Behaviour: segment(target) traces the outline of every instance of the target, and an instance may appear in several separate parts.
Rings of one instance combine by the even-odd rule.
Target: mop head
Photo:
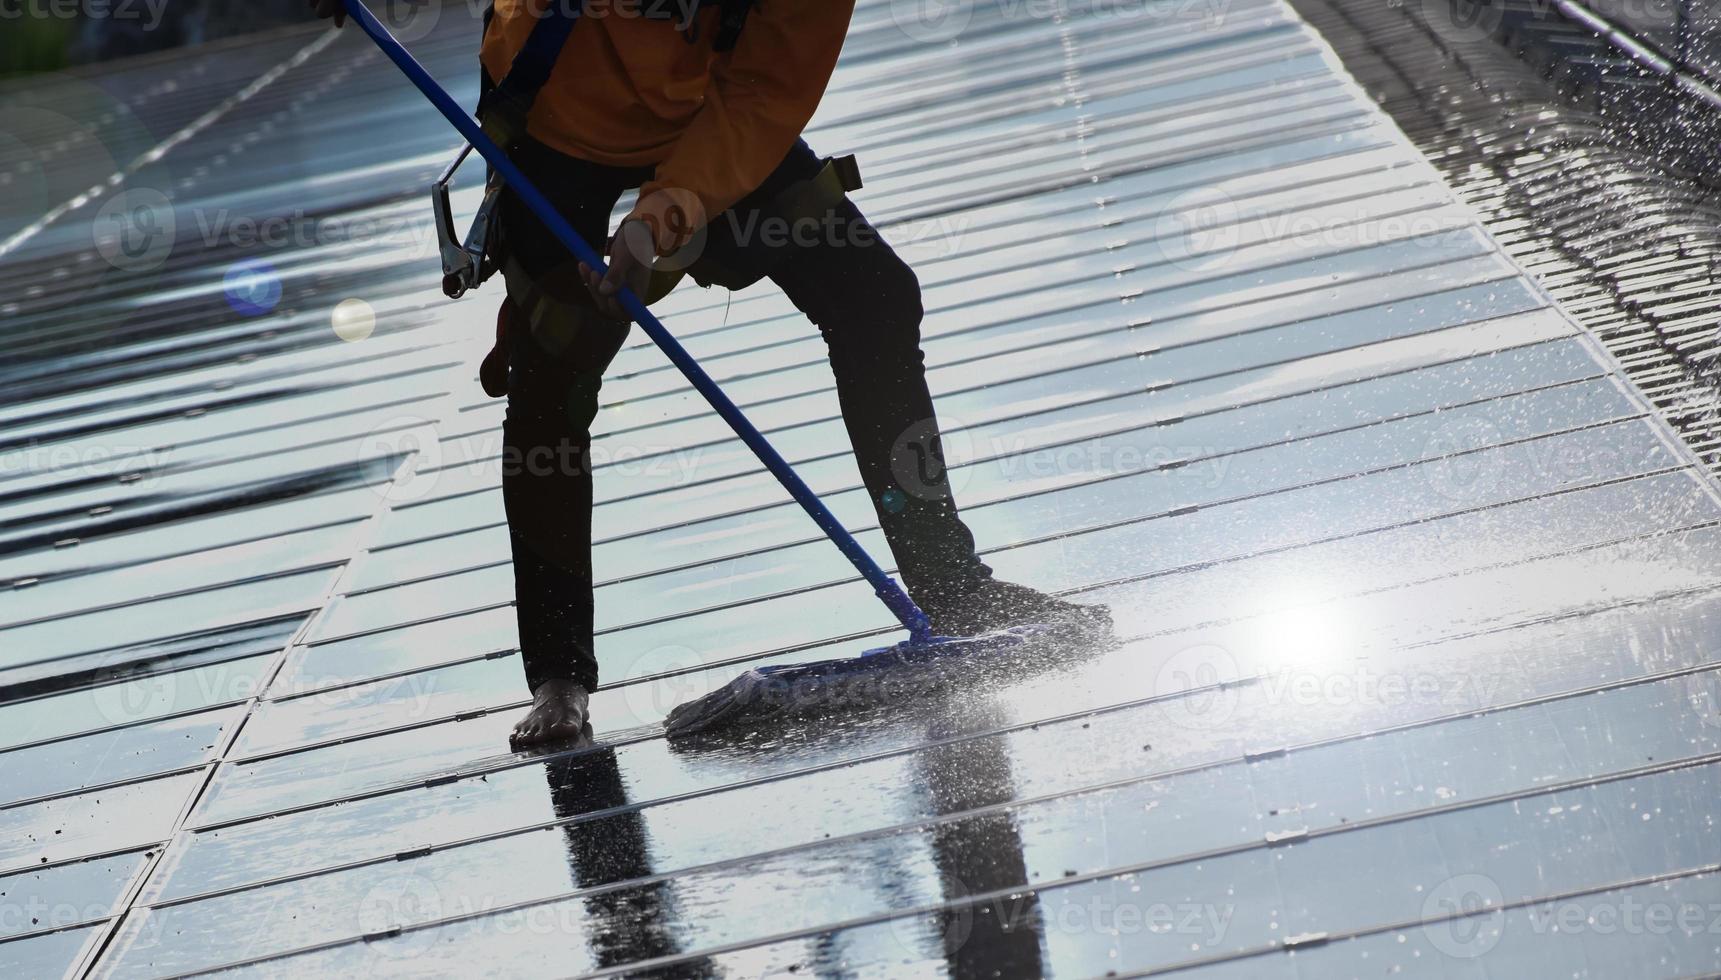
[[[1049,646],[1060,646],[1071,637],[1068,625],[1036,624],[1013,627],[973,637],[937,637],[917,643],[910,640],[848,658],[752,668],[716,691],[676,707],[665,721],[666,734],[673,738],[732,728],[747,723],[908,701],[941,691],[962,677],[980,671],[989,676],[1011,676],[1029,666],[1026,661],[1043,661]]]

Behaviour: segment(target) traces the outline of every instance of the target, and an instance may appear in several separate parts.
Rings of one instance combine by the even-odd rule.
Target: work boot
[[[968,637],[1016,626],[1039,624],[1073,627],[1084,635],[1102,636],[1110,634],[1112,627],[1110,609],[1105,605],[1072,603],[1044,594],[1026,586],[997,580],[987,577],[958,588],[936,586],[920,590],[913,596],[931,621],[933,632],[938,635]]]

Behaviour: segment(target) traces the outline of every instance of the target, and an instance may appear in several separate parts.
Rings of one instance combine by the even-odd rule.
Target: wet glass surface
[[[353,522],[315,530],[273,536],[258,541],[207,550],[37,585],[8,597],[9,601],[0,604],[0,620],[7,625],[51,619],[60,620],[92,608],[139,604],[174,593],[202,590],[250,577],[264,570],[271,574],[333,565],[345,559],[358,524]]]
[[[210,758],[224,730],[241,716],[242,710],[235,706],[76,737],[0,753],[0,779],[4,780],[5,803],[71,793],[93,785],[103,785],[198,766]],[[109,708],[114,722],[124,721],[117,702]]]
[[[1654,611],[1631,606],[1600,615],[1420,648],[1403,664],[1377,658],[1271,671],[1260,683],[1229,692],[1076,717],[988,739],[1009,747],[1016,799],[1053,794],[1194,766],[1241,763],[1244,752],[1325,739],[1524,702],[1523,717],[1493,715],[1393,736],[1382,746],[1455,738],[1452,746],[1403,754],[1438,768],[1385,774],[1404,781],[1392,794],[1369,788],[1364,798],[1348,804],[1327,792],[1300,801],[1274,820],[1274,829],[1371,816],[1407,791],[1410,804],[1433,805],[1465,794],[1486,795],[1492,780],[1519,781],[1527,770],[1581,775],[1588,764],[1569,739],[1590,729],[1586,719],[1625,704],[1642,707],[1616,744],[1600,724],[1584,745],[1626,767],[1634,753],[1661,760],[1710,749],[1713,676],[1682,677],[1587,699],[1562,700],[1571,672],[1581,666],[1606,683],[1690,667],[1643,645],[1650,636],[1692,637],[1713,627],[1717,599]],[[540,764],[427,788],[198,834],[172,857],[180,862],[165,897],[179,897],[285,875],[299,869],[363,860],[531,825],[558,817],[542,793],[546,769]],[[847,749],[855,734],[839,733],[791,759],[756,753],[700,755],[699,764],[722,766],[727,777],[800,772],[791,783],[773,781],[722,791],[783,843],[887,825],[891,806],[907,806],[898,819],[915,819],[920,794],[907,761],[893,755],[827,769],[805,767],[916,745],[914,718]],[[711,802],[704,795],[676,802],[677,754],[644,742],[615,750],[635,805],[655,804],[643,814],[669,861],[696,863],[747,854],[752,844],[705,834]],[[1119,672],[1118,666],[1139,660],[1143,648],[1125,649],[1077,678],[999,695],[1018,719],[1057,718],[1062,711],[1152,692],[1157,674],[1172,679],[1201,665],[1178,655]],[[1307,760],[1295,753],[1257,769],[1266,785],[1295,797],[1303,778],[1267,774],[1289,764],[1289,773],[1329,773],[1335,760],[1372,755],[1372,741],[1358,748],[1339,743]],[[1564,734],[1532,743],[1545,751],[1534,764],[1464,768],[1457,762],[1520,730]],[[1228,729],[1243,718],[1257,720],[1252,737],[1239,744]],[[1237,666],[1214,660],[1209,667],[1239,672]]]
[[[1268,667],[1299,655],[1303,648],[1337,641],[1369,648],[1391,647],[1481,628],[1534,620],[1550,609],[1579,610],[1589,606],[1715,585],[1710,559],[1718,537],[1712,529],[1653,539],[1652,553],[1636,540],[1489,570],[1485,557],[1474,562],[1482,568],[1467,575],[1419,579],[1407,571],[1405,587],[1332,599],[1317,591],[1302,594],[1250,589],[1247,602],[1222,586],[1236,571],[1222,567],[1102,590],[1095,597],[1111,601],[1122,633],[1211,625],[1196,633],[1171,634],[1152,643],[1160,648],[1218,645],[1240,664]],[[432,775],[474,750],[462,745],[496,745],[506,719],[482,719],[410,732],[411,758],[396,758],[385,737],[374,744],[356,743],[244,766],[226,773],[205,801],[198,819],[203,823],[270,811],[286,799],[310,798],[325,799],[366,788]],[[1600,559],[1644,570],[1628,583],[1565,581],[1563,577]],[[1324,629],[1286,646],[1286,624],[1322,622],[1335,615],[1347,626],[1343,634]],[[1438,592],[1465,600],[1436,624],[1415,611],[1428,609],[1426,596]],[[1350,540],[1337,545],[1359,555],[1368,552],[1370,541]],[[646,633],[688,627],[685,619],[640,630]],[[722,613],[688,618],[713,628]],[[1282,566],[1286,560],[1268,556],[1258,568]],[[853,592],[848,587],[829,590],[833,602]],[[1168,621],[1163,610],[1182,606],[1178,617]],[[1244,612],[1254,618],[1233,623],[1227,621]],[[702,638],[711,643],[712,628],[703,628]]]
[[[134,852],[0,876],[0,940],[27,934],[67,928],[115,914],[124,891],[144,867],[151,852]]]
[[[237,513],[219,513],[194,520],[177,522],[169,542],[160,535],[141,533],[100,536],[48,552],[32,551],[0,558],[0,577],[10,581],[31,576],[47,581],[58,576],[91,572],[151,560],[166,554],[186,553],[325,525],[360,519],[375,509],[376,491],[362,486],[273,504],[251,507]]]
[[[1571,334],[1570,328],[1558,316],[1540,316],[1521,321],[1511,320],[1481,324],[1296,362],[1183,384],[1165,391],[1155,390],[1144,396],[1139,410],[1150,419],[1179,414],[1198,414],[1323,386],[1333,386],[1434,363],[1468,357],[1480,350],[1522,345]],[[500,493],[447,500],[395,512],[384,531],[380,542],[390,544],[447,534],[452,529],[498,524],[502,519]],[[1125,374],[1118,366],[1100,365],[1061,379],[1067,386],[1093,375],[1098,386],[1086,386],[1065,397],[1044,397],[1020,404],[1020,411],[1004,411],[1002,406],[984,412],[952,417],[955,427],[1026,414],[1057,413],[1059,409],[1117,397],[1139,389],[1120,379],[1105,385],[1105,377]],[[825,447],[840,434],[826,435]]]
[[[193,630],[211,630],[314,608],[336,573],[334,569],[320,569],[97,612],[78,614],[61,619],[0,630],[0,643],[5,643],[7,668],[110,646],[114,636],[134,641],[177,636]]]
[[[755,832],[799,865],[823,851],[853,846],[829,841],[856,833],[889,839],[985,834],[988,823],[1012,822],[1031,855],[1016,884],[1037,884],[1102,867],[1128,849],[1156,861],[1258,843],[1271,831],[1342,828],[1352,823],[1462,804],[1519,788],[1524,770],[1540,773],[1544,783],[1593,777],[1644,763],[1713,754],[1721,747],[1705,703],[1721,692],[1712,672],[1569,701],[1555,701],[1251,763],[1233,762],[1158,779],[1137,776],[1140,764],[1120,749],[1130,736],[1170,719],[1201,725],[1201,712],[1164,704],[1122,715],[1054,725],[799,778],[795,794],[801,804],[787,813],[768,802],[783,797],[781,784],[725,793],[726,804],[754,811]],[[351,916],[381,890],[405,881],[433,884],[435,899],[412,910],[425,918],[498,907],[613,883],[576,864],[599,842],[634,840],[649,844],[655,874],[722,862],[699,877],[729,876],[731,889],[749,889],[755,867],[744,859],[758,844],[736,839],[716,852],[702,825],[710,806],[670,803],[634,816],[586,818],[579,825],[535,831],[413,858],[158,911],[137,928],[163,935],[191,934],[169,944],[197,962],[220,962],[219,940],[189,924],[201,920],[238,922],[284,903],[301,908],[314,893],[329,910],[316,920],[301,913],[299,938],[314,941],[357,936]],[[619,797],[572,801],[579,793],[598,793],[606,762],[601,758],[550,766],[545,773],[559,818],[576,818],[614,804]],[[940,779],[964,810],[1029,799],[1002,812],[909,832],[884,829],[938,819]],[[1070,754],[1072,740],[1126,782],[1116,788],[1056,797],[1072,784],[1104,785],[1104,769],[1086,769],[1077,783],[1058,760]],[[1065,825],[1113,827],[1101,857],[1065,843],[1084,836]],[[1503,742],[1540,749],[1507,769],[1489,764]],[[1356,775],[1351,795],[1334,798],[1329,775],[1336,767]],[[1616,737],[1575,750],[1570,736],[1607,726]],[[1644,721],[1633,729],[1605,725],[1611,714],[1628,711]],[[1409,699],[1387,686],[1368,695]],[[874,802],[861,812],[851,806],[860,795]]]
[[[1396,524],[1412,524],[1443,513],[1485,511],[1442,526],[1442,539],[1460,542],[1491,538],[1508,554],[1523,542],[1500,533],[1521,511],[1532,526],[1568,523],[1573,545],[1584,539],[1576,529],[1586,517],[1598,525],[1589,535],[1629,535],[1613,515],[1621,512],[1653,519],[1650,528],[1671,517],[1689,524],[1712,510],[1691,511],[1690,477],[1674,475],[1618,486],[1599,485],[1671,464],[1653,451],[1633,454],[1639,429],[1628,425],[1578,431],[1546,440],[1399,468],[1390,456],[1376,475],[1256,498],[1248,484],[1252,472],[1294,484],[1309,477],[1278,456],[1256,463],[1245,456],[1232,459],[1228,477],[1195,481],[1206,489],[1220,486],[1239,503],[1204,510],[1174,522],[1152,521],[1109,532],[1138,555],[1134,565],[1081,566],[1082,549],[1059,544],[1053,561],[1041,550],[990,553],[1003,570],[1017,563],[1043,581],[1089,581],[1100,574],[1138,574],[1200,564]],[[646,603],[730,603],[768,594],[780,575],[780,589],[849,576],[847,567],[827,556],[828,544],[822,541],[729,563],[726,578],[710,579],[708,570],[653,576],[599,592],[608,608],[651,608]],[[1101,487],[1107,493],[1086,503],[1078,496],[1057,493],[1029,500],[1033,510],[995,514],[988,508],[969,509],[968,520],[984,540],[1005,544],[1054,531],[1096,526],[1155,512],[1153,498]],[[1547,426],[1585,424],[1630,409],[1610,384],[1597,382],[1592,399],[1563,388],[1495,406],[1471,418],[1456,409],[1440,416],[1441,434],[1470,429],[1498,444],[1518,437],[1511,420],[1534,421],[1528,432]],[[397,701],[398,724],[411,724],[435,712],[425,706],[447,691],[459,692],[468,685],[437,673],[381,681],[363,696]],[[1431,446],[1433,438],[1371,432],[1367,444]],[[1592,402],[1603,414],[1561,418],[1560,409]],[[1582,469],[1563,472],[1540,462],[1554,458],[1587,460]],[[1587,486],[1597,488],[1540,503],[1539,494]],[[513,665],[482,668],[484,678],[510,678]],[[1201,498],[1181,495],[1160,505],[1166,512]],[[1455,439],[1440,449],[1460,453],[1466,447]],[[1513,499],[1524,502],[1498,511],[1488,510]],[[1165,493],[1187,494],[1187,489],[1173,484]],[[1128,501],[1115,515],[1105,508]],[[624,600],[636,587],[640,595],[631,603]],[[481,697],[488,681],[473,688]],[[332,697],[322,704],[345,705]]]
[[[1300,395],[1266,404],[1180,420],[1161,427],[1165,444],[1212,446],[1215,438],[1243,447],[1316,434],[1330,426],[1355,425],[1594,375],[1598,367],[1574,342],[1557,342]],[[786,502],[728,518],[717,518],[599,545],[594,556],[600,579],[638,574],[683,563],[687,547],[695,545],[717,556],[774,540],[809,539],[817,535],[798,508]],[[1090,439],[1101,449],[1108,434],[1130,428],[1154,397],[1137,394],[946,433],[946,453],[978,462],[1001,454],[1047,450],[1041,458],[1060,467],[1083,461],[1083,453],[1054,451]],[[506,559],[506,536],[498,528],[448,534],[418,544],[387,548],[364,557],[349,579],[355,587],[369,588]],[[839,456],[798,467],[814,485],[838,486],[858,484],[850,457]],[[794,429],[773,441],[787,454],[792,444],[806,444],[808,452],[828,449],[828,433],[815,441]],[[702,472],[715,455],[734,456],[725,446],[720,453],[704,449],[697,458]],[[832,468],[848,471],[848,479],[825,483]],[[964,487],[965,502],[975,490],[971,482]]]
[[[1547,566],[1562,559],[1546,561],[1326,604],[1343,611],[1357,627],[1337,636],[1304,624],[1320,623],[1320,618],[1281,610],[1233,625],[1216,625],[1194,633],[1173,634],[1138,645],[1128,657],[1114,658],[1113,663],[1172,661],[1196,672],[1225,668],[1224,673],[1239,674],[1298,666],[1304,649],[1319,649],[1322,643],[1338,642],[1377,658],[1406,643],[1425,643],[1437,637],[1419,617],[1403,618],[1402,609],[1415,607],[1421,593],[1464,585],[1467,615],[1485,621],[1509,620],[1524,603],[1542,598],[1525,594],[1521,582],[1546,580]],[[243,767],[222,785],[244,788],[246,797],[266,792],[281,799],[305,799],[305,780],[326,787],[308,795],[320,799],[332,795],[332,783],[352,789],[410,777],[407,773],[430,774],[462,757],[479,760],[493,753],[507,719],[482,719],[391,736]],[[213,807],[202,814],[202,820],[224,819],[235,813],[233,800],[224,800],[222,786],[217,786]],[[721,775],[691,772],[679,763],[668,770],[673,786],[691,778],[696,786]],[[1590,593],[1573,589],[1565,599],[1569,610],[1599,601]],[[1289,628],[1309,631],[1309,637],[1283,649],[1275,641]],[[389,761],[396,753],[389,743],[414,746],[411,760]],[[694,692],[681,688],[662,696],[670,704]],[[1471,622],[1461,619],[1442,629],[1462,633]],[[250,802],[238,805],[259,813],[266,803]],[[1611,602],[1630,601],[1632,593],[1609,596]],[[624,700],[655,695],[623,691]],[[1712,541],[1711,533],[1698,532],[1700,542]],[[648,745],[628,752],[657,752]],[[643,762],[627,766],[633,773]],[[804,659],[806,653],[782,659]],[[1599,582],[1595,590],[1607,593]]]
[[[167,839],[178,815],[203,775],[199,771],[118,786],[0,810],[0,871],[23,870],[91,855],[116,852]]]
[[[73,968],[88,945],[98,938],[102,931],[100,926],[89,926],[0,943],[0,969],[10,976],[35,977],[50,977],[63,975]]]
[[[974,957],[1030,957],[1049,973],[1088,977],[1113,969],[1141,969],[1264,945],[1291,936],[1418,920],[1432,893],[1461,875],[1483,874],[1510,898],[1568,889],[1597,871],[1616,877],[1682,869],[1704,851],[1670,845],[1655,821],[1688,818],[1704,811],[1720,777],[1711,765],[1534,796],[1534,808],[1514,801],[1353,828],[1274,848],[1262,840],[1212,858],[1167,864],[1091,881],[1067,867],[1052,874],[1078,881],[1030,890],[1027,869],[1038,862],[1040,872],[1097,858],[1114,866],[1139,863],[1144,854],[1133,832],[1083,836],[1080,827],[1108,826],[1104,813],[1075,808],[1042,820],[978,818],[915,836],[900,835],[843,847],[827,861],[803,854],[794,867],[759,858],[734,880],[710,881],[698,872],[678,876],[672,884],[636,886],[561,903],[479,917],[429,931],[337,947],[294,962],[296,969],[353,969],[403,956],[422,972],[471,955],[475,947],[534,974],[571,957],[576,969],[602,967],[608,939],[627,945],[623,961],[696,953],[704,947],[809,930],[824,922],[887,915],[908,908],[954,902],[950,916],[977,915],[974,905],[989,905],[1001,932],[1030,929],[1040,940],[1012,950],[994,941],[973,952]],[[419,900],[388,903],[379,924],[407,922],[438,893],[432,879],[409,879],[386,892]],[[1604,811],[1637,816],[1599,834]],[[1054,834],[1064,847],[1044,855],[1035,844],[1041,834]],[[770,915],[722,915],[737,899]],[[1411,872],[1393,880],[1375,873],[1385,860]],[[914,952],[941,958],[952,951],[936,946]],[[576,849],[570,860],[575,869],[591,866]]]
[[[276,658],[270,653],[180,671],[156,673],[148,676],[5,705],[5,734],[13,745],[44,741],[167,715],[189,712],[246,698],[261,688],[265,672]]]

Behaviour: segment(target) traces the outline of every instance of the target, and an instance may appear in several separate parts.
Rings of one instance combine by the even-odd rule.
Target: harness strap
[[[503,78],[492,86],[484,86],[479,100],[478,117],[486,134],[505,149],[512,149],[525,133],[527,117],[539,92],[547,82],[574,26],[584,11],[584,0],[548,0],[546,7]],[[713,49],[719,53],[731,51],[737,43],[754,0],[715,0],[719,6],[718,29],[713,39]],[[487,32],[494,13],[493,2],[485,10],[482,27]],[[696,15],[699,9],[713,0],[695,0],[692,13]]]
[[[548,0],[545,10],[537,19],[526,41],[511,63],[505,76],[480,96],[478,116],[486,135],[505,149],[512,149],[526,132],[526,120],[538,94],[546,83],[574,26],[583,12],[584,0]],[[492,9],[486,15],[484,28],[488,29]]]
[[[720,53],[730,51],[735,47],[754,0],[720,0],[720,10],[718,31],[713,39],[713,50]]]

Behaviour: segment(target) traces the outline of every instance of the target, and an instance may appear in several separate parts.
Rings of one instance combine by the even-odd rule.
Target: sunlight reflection
[[[1320,589],[1304,584],[1266,593],[1268,597],[1257,605],[1258,614],[1249,624],[1250,646],[1259,651],[1265,668],[1271,669],[1292,666],[1312,666],[1331,662],[1343,651],[1349,648],[1355,633],[1354,624],[1346,614],[1346,603],[1329,601]]]

